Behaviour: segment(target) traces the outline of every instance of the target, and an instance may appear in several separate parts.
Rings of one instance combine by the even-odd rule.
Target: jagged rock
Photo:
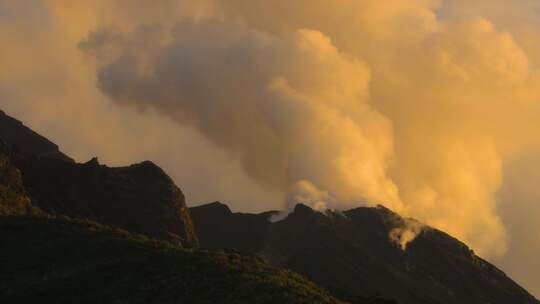
[[[126,167],[112,168],[99,164],[96,157],[83,165],[29,155],[17,157],[16,166],[21,169],[23,182],[34,205],[51,214],[61,214],[76,218],[88,219],[127,230],[131,232],[145,234],[160,239],[171,241],[189,247],[196,246],[197,242],[183,194],[170,178],[155,164],[148,161]]]
[[[513,303],[528,304],[538,304],[538,301],[494,266],[477,256],[463,243],[438,230],[428,227],[419,230],[419,234],[404,250],[389,237],[393,230],[414,221],[404,218],[381,206],[374,208],[359,208],[341,212],[319,213],[304,205],[297,205],[292,213],[282,220],[270,224],[271,213],[255,214],[239,214],[230,212],[226,206],[214,204],[192,208],[192,215],[197,231],[205,231],[199,235],[201,248],[239,250],[262,255],[276,265],[288,268],[301,273],[330,290],[336,295],[353,303],[363,303],[371,298],[374,303],[393,303],[379,298],[394,299],[403,304],[429,304],[433,303],[456,304],[476,304],[480,303],[503,304]]]
[[[199,244],[206,249],[222,249],[235,250],[245,252],[254,252],[260,249],[263,245],[270,224],[267,220],[271,213],[256,215],[237,213],[233,214],[227,205],[217,202],[198,207],[190,208],[191,216],[198,219],[198,228],[196,228],[198,238],[205,243]]]

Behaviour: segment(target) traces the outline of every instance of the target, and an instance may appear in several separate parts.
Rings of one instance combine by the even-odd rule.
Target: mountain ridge
[[[45,157],[52,158],[69,162],[75,162],[72,158],[63,153],[56,144],[26,126],[20,121],[8,115],[0,109],[0,136],[3,140],[21,151],[41,157]]]
[[[321,213],[299,203],[285,219],[275,222],[269,222],[270,214],[223,213],[216,217],[217,211],[205,206],[192,207],[192,218],[199,231],[208,231],[207,213],[213,212],[212,221],[222,220],[225,224],[218,223],[213,235],[209,238],[206,233],[199,235],[201,247],[216,250],[223,244],[227,244],[224,250],[240,250],[262,255],[275,265],[291,269],[305,275],[340,297],[353,303],[364,301],[371,297],[383,296],[403,304],[434,303],[456,304],[469,303],[503,303],[538,304],[537,300],[497,268],[479,257],[465,244],[441,231],[427,226],[410,242],[405,250],[389,237],[391,231],[405,224],[405,219],[385,207],[363,207],[337,212]],[[244,235],[239,236],[233,231],[245,231],[249,235],[258,235],[259,239],[249,244],[245,243],[253,239]],[[235,249],[231,244],[242,244]]]
[[[187,247],[197,247],[197,240],[183,193],[163,170],[149,160],[123,167],[113,168],[100,164],[96,157],[85,163],[77,163],[59,150],[58,146],[27,127],[21,122],[1,112],[0,117],[0,137],[3,141],[5,148],[10,150],[9,157],[6,150],[3,156],[16,171],[20,180],[20,187],[25,188],[25,194],[32,203],[32,206],[50,214],[60,214],[75,218],[92,220],[125,229],[131,232],[149,235],[158,239],[165,240]]]
[[[352,304],[381,303],[419,304],[536,304],[540,303],[499,269],[476,255],[465,244],[441,231],[425,226],[417,231],[418,236],[404,247],[390,236],[411,224],[419,224],[412,219],[406,219],[382,206],[373,208],[361,207],[349,210],[318,212],[305,205],[298,204],[287,217],[276,221],[277,210],[255,214],[234,212],[226,205],[219,202],[188,208],[182,191],[164,171],[152,162],[146,161],[124,167],[110,168],[94,158],[85,163],[76,163],[60,151],[58,146],[28,128],[18,121],[0,112],[0,222],[4,221],[6,239],[17,237],[17,233],[27,231],[25,225],[42,228],[53,234],[33,239],[31,234],[23,235],[30,243],[41,242],[42,250],[50,250],[43,241],[73,232],[71,224],[86,223],[85,228],[72,235],[73,239],[84,243],[86,234],[104,225],[129,231],[121,234],[128,239],[130,234],[143,235],[172,243],[174,248],[201,248],[218,254],[224,251],[242,253],[255,259],[260,255],[275,267],[296,271],[328,290],[335,296]],[[334,298],[325,296],[325,292],[309,287],[311,296],[323,295],[323,303],[337,303]],[[296,300],[290,303],[304,303],[298,295],[304,294],[302,282],[294,292]],[[108,248],[101,248],[100,254],[109,259]],[[261,265],[248,262],[258,274]],[[61,229],[54,225],[65,220]],[[13,285],[0,285],[0,291]],[[21,259],[17,267],[26,267]],[[40,226],[39,221],[48,221],[45,226]],[[22,230],[12,229],[21,225]],[[13,128],[21,129],[13,134]]]
[[[131,208],[144,210],[168,207],[160,213],[183,221],[192,230],[185,233],[195,236],[183,194],[161,168],[148,161],[121,168],[107,168],[95,158],[85,163],[77,164],[68,158],[54,157],[7,143],[0,136],[0,247],[2,251],[0,258],[0,302],[5,303],[195,303],[272,303],[276,300],[282,303],[303,303],[338,304],[343,303],[295,272],[274,267],[258,257],[244,257],[234,254],[187,249],[180,247],[196,247],[194,240],[181,244],[163,236],[168,242],[153,239],[141,234],[134,234],[119,228],[119,214],[108,220],[103,213],[93,218],[114,224],[110,227],[90,220],[83,214],[84,200],[77,196],[93,196],[84,191],[85,182],[100,184],[107,180],[120,178],[120,182],[106,183],[104,188],[90,187],[91,192],[109,193],[113,189],[128,187],[125,201],[136,202],[146,195],[154,199],[145,206],[132,205]],[[152,220],[151,214],[145,214],[146,218],[136,218],[137,222]],[[33,142],[32,137],[40,134],[25,132]],[[156,199],[166,194],[165,203]],[[55,150],[57,146],[49,145],[45,148]],[[47,212],[35,207],[40,204]],[[141,229],[147,236],[153,233]],[[0,132],[3,125],[0,116]],[[153,216],[162,222],[163,218]],[[76,190],[70,191],[70,185]],[[37,142],[44,142],[38,137]],[[26,128],[21,124],[15,126]]]

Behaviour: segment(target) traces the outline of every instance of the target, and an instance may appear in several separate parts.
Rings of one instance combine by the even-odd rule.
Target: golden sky
[[[165,168],[185,192],[191,204],[221,200],[242,211],[285,209],[299,199],[319,208],[345,208],[379,203],[455,235],[505,270],[535,294],[540,296],[540,227],[536,223],[540,218],[540,136],[540,2],[533,0],[391,0],[282,0],[264,1],[242,0],[99,0],[89,1],[48,0],[0,0],[0,107],[58,143],[63,150],[81,162],[96,154],[107,164],[118,165],[150,158]]]

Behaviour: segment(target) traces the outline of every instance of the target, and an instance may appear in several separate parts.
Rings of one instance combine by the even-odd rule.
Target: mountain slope
[[[183,193],[159,167],[150,162],[144,162],[126,167],[112,168],[99,164],[96,159],[84,164],[78,164],[20,154],[13,163],[21,170],[23,183],[34,205],[49,213],[66,215],[75,218],[88,219],[127,230],[131,232],[145,234],[159,239],[166,240],[189,247],[196,246],[197,241]]]
[[[0,303],[242,303],[306,303],[336,304],[341,303],[298,274],[271,266],[259,258],[184,249],[171,243],[158,241],[86,220],[74,220],[59,214],[73,214],[81,218],[95,218],[126,226],[133,225],[132,230],[151,231],[152,227],[164,227],[172,231],[171,219],[179,219],[191,225],[189,215],[181,192],[159,167],[147,162],[123,168],[110,168],[101,165],[95,160],[85,164],[77,164],[61,159],[32,154],[16,148],[0,139],[0,278]],[[41,204],[49,213],[42,212],[33,203]],[[185,231],[194,235],[193,229]],[[183,215],[177,211],[186,211]]]
[[[187,247],[197,246],[197,240],[183,193],[163,170],[153,163],[148,161],[126,167],[112,168],[102,165],[95,159],[83,164],[77,164],[58,150],[58,146],[26,127],[22,123],[0,111],[0,138],[10,150],[9,159],[10,166],[16,168],[27,196],[32,202],[33,206],[51,214],[60,214],[81,219],[87,219],[165,240]],[[4,152],[4,158],[9,156]]]
[[[27,127],[21,122],[9,116],[0,109],[0,138],[4,139],[7,142],[24,152],[32,154],[41,157],[47,157],[70,162],[74,162],[71,158],[60,151],[57,145]]]
[[[322,214],[302,205],[297,205],[295,209],[286,219],[273,223],[268,222],[269,214],[250,215],[227,212],[222,205],[214,203],[206,206],[196,207],[191,210],[196,229],[203,231],[210,230],[209,224],[224,228],[214,230],[213,235],[201,234],[199,238],[202,248],[219,248],[234,249],[229,244],[241,243],[240,249],[263,255],[275,265],[286,267],[299,272],[332,291],[336,295],[353,302],[377,295],[396,300],[404,304],[442,303],[447,304],[485,303],[498,304],[538,304],[539,302],[494,266],[476,256],[466,245],[438,230],[425,227],[414,241],[404,250],[389,238],[390,231],[402,227],[409,222],[384,207],[372,208],[359,208],[337,213]],[[234,231],[248,231],[248,235],[259,235],[258,239],[254,241]]]
[[[275,268],[259,259],[232,254],[185,250],[170,244],[132,235],[124,231],[113,229],[91,222],[49,218],[10,217],[0,216],[0,247],[2,251],[0,258],[0,303],[7,303],[146,303],[188,303],[192,304],[205,303],[304,303],[339,304],[337,300],[302,277],[289,271]]]

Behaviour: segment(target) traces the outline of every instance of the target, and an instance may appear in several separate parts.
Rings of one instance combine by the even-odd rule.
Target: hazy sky
[[[446,231],[468,243],[477,252],[493,261],[535,294],[540,296],[540,227],[536,223],[540,218],[540,137],[540,0],[390,0],[280,0],[264,1],[242,0],[87,0],[0,0],[0,107],[59,144],[64,151],[82,162],[97,154],[103,163],[117,166],[149,158],[162,166],[184,191],[191,205],[220,199],[241,212],[286,208],[299,199],[316,207],[344,208],[381,203],[395,210]]]

